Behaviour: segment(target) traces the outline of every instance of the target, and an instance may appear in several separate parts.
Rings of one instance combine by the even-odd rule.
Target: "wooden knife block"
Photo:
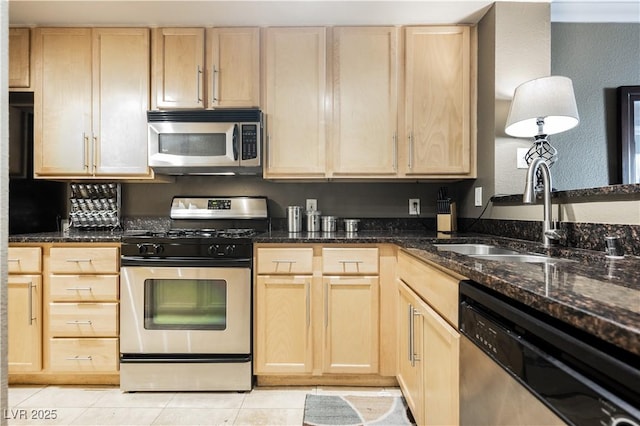
[[[450,205],[450,212],[446,214],[437,214],[437,231],[447,233],[455,232],[457,229],[456,205],[453,201]]]

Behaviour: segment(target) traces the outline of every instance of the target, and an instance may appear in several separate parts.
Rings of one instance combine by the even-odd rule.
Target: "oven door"
[[[250,354],[251,326],[251,277],[249,268],[217,267],[198,268],[190,267],[121,267],[120,352],[126,354]]]
[[[206,122],[148,122],[149,165],[154,168],[170,170],[174,168],[197,167],[236,167],[240,165],[238,152],[239,134],[239,127],[237,123]]]

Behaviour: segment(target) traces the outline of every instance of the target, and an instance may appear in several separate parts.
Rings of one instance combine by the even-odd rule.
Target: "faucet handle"
[[[555,228],[551,228],[544,233],[547,238],[556,242],[556,243],[565,238],[566,238],[567,234],[566,230],[565,229]]]

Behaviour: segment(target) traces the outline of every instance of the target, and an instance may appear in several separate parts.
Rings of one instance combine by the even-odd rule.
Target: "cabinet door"
[[[147,129],[147,120],[146,113],[149,108],[149,78],[150,66],[149,43],[149,30],[142,28],[130,29],[95,29],[93,40],[93,104],[93,158],[92,171],[97,175],[118,175],[147,176],[151,173],[148,166]]]
[[[254,368],[256,374],[281,373],[285,374],[308,373],[312,371],[311,295],[312,276],[258,276],[256,285],[255,308],[255,343],[254,348],[256,356]]]
[[[399,281],[398,286],[399,292],[398,327],[398,366],[397,379],[409,407],[418,425],[424,425],[423,381],[422,368],[422,361],[416,354],[416,349],[422,346],[422,320],[415,310],[417,299],[415,295],[403,282]]]
[[[266,178],[324,177],[326,168],[325,159],[326,144],[325,123],[326,75],[326,28],[307,27],[309,28],[268,28],[266,32],[265,75],[265,105],[267,133],[267,156],[264,174]]]
[[[404,159],[401,163],[406,175],[464,175],[471,172],[470,123],[470,32],[468,27],[459,26],[447,27],[406,27],[405,58],[405,112]]]
[[[331,169],[333,175],[360,175],[369,176],[392,175],[396,174],[397,94],[397,29],[393,27],[339,27],[334,29],[333,56],[333,107]]]
[[[207,78],[206,82],[208,106],[213,107],[258,107],[260,103],[260,94],[259,90],[260,74],[259,62],[260,56],[260,28],[215,28],[207,30]]]
[[[156,28],[153,33],[153,84],[154,108],[204,108],[204,73],[205,33],[204,28]]]
[[[425,417],[425,425],[459,424],[459,344],[460,334],[441,317],[426,303],[419,301],[417,307],[423,323],[423,330],[421,356],[424,361],[423,370]]]
[[[92,108],[91,91],[91,28],[35,28],[34,33],[35,82],[34,101],[34,173],[36,177],[62,175],[84,176],[90,173],[91,106]]]
[[[31,86],[30,63],[30,28],[9,28],[9,88],[23,89],[27,89]]]
[[[378,366],[379,342],[378,337],[379,323],[378,314],[379,310],[378,297],[379,292],[378,277],[323,277],[324,294],[323,307],[324,364],[323,371],[330,373],[378,373]]]
[[[8,275],[8,309],[7,317],[8,325],[8,367],[10,373],[40,371],[42,367],[42,315],[41,310],[42,290],[41,275]]]

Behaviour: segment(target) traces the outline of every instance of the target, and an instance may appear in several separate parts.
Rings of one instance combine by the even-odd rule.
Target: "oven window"
[[[145,284],[145,329],[159,330],[164,329],[207,330],[225,330],[227,325],[227,282],[223,280],[207,279],[146,279]]]
[[[160,153],[165,154],[183,156],[204,156],[209,157],[226,156],[226,145],[227,135],[224,133],[160,133],[158,137],[159,149]]]

